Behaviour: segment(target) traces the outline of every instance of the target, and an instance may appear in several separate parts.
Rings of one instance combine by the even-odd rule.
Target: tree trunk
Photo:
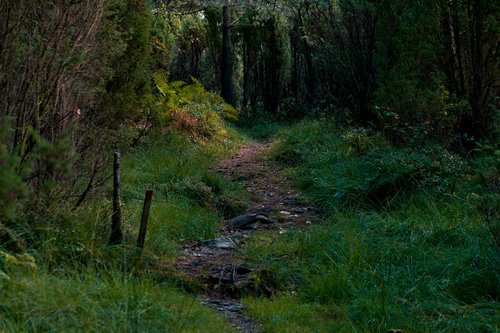
[[[309,105],[316,105],[316,84],[315,73],[311,48],[306,38],[304,22],[303,16],[301,11],[299,9],[298,15],[300,27],[301,37],[302,42],[303,40],[304,55],[307,75],[306,76],[306,100]]]
[[[233,105],[235,104],[234,98],[233,75],[233,56],[232,52],[231,31],[231,11],[229,5],[224,5],[223,8],[222,43],[221,66],[221,95],[226,102],[227,103]]]

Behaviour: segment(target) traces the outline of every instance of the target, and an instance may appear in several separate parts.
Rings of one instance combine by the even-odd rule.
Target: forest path
[[[290,226],[307,225],[314,221],[313,207],[302,200],[301,194],[293,189],[291,181],[280,172],[277,163],[268,158],[268,153],[274,142],[264,141],[260,142],[245,142],[235,155],[220,162],[215,168],[218,173],[231,180],[242,184],[249,192],[250,206],[242,215],[224,221],[221,225],[218,238],[185,245],[184,252],[174,265],[175,270],[195,283],[202,285],[204,292],[202,297],[204,303],[223,313],[237,332],[259,332],[259,326],[243,313],[243,306],[239,299],[242,294],[254,294],[271,296],[273,292],[272,287],[261,282],[272,279],[272,272],[262,271],[244,265],[237,251],[251,234],[257,230],[270,230],[282,233]]]

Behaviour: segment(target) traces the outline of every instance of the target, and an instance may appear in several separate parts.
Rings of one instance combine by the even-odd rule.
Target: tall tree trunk
[[[266,110],[274,115],[278,114],[282,91],[281,76],[282,57],[279,46],[279,41],[277,35],[277,26],[274,18],[269,21],[268,32],[268,41],[266,47],[266,56],[264,60],[265,64],[265,71],[263,74],[265,78],[263,86],[266,87],[264,92],[264,103]]]
[[[462,53],[462,46],[460,35],[459,14],[458,4],[458,0],[454,0],[450,2],[452,7],[451,9],[452,13],[451,20],[452,18],[452,26],[454,46],[455,46],[456,60],[458,71],[458,91],[460,95],[465,95],[465,80],[463,64]]]
[[[482,20],[483,20],[480,1],[476,0],[468,0],[466,7],[469,33],[468,60],[468,80],[467,85],[468,89],[467,94],[471,109],[471,113],[462,117],[462,132],[476,138],[481,137],[482,127],[487,125],[482,116],[481,94],[482,84],[482,69],[481,65],[482,59],[481,47],[482,31]],[[466,147],[470,149],[474,146],[466,142]]]
[[[225,4],[223,8],[222,42],[221,67],[221,95],[226,102],[227,103],[233,105],[235,104],[234,97],[233,74],[233,60],[231,36],[231,11],[229,5]]]
[[[298,12],[299,24],[300,24],[301,40],[303,41],[304,55],[305,62],[307,74],[306,77],[306,85],[307,91],[306,100],[309,105],[316,105],[316,80],[311,47],[306,37],[305,30],[303,15],[300,9]]]
[[[290,81],[292,95],[297,102],[299,95],[300,73],[299,65],[300,63],[300,54],[299,45],[301,38],[300,28],[301,29],[299,22],[295,22],[292,31],[290,35],[290,44],[292,60],[291,71],[291,83]]]

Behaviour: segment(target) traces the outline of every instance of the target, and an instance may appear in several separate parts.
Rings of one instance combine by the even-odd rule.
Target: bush
[[[207,91],[199,81],[192,77],[193,84],[187,84],[181,81],[168,82],[167,77],[160,72],[156,72],[153,76],[156,86],[162,97],[159,98],[158,106],[167,110],[164,111],[165,118],[173,127],[176,131],[186,134],[192,139],[205,141],[209,140],[223,142],[235,137],[224,121],[236,121],[238,118],[238,113],[235,108],[225,103],[223,99],[218,95]]]
[[[0,223],[4,222],[8,219],[14,217],[15,209],[20,198],[25,192],[25,187],[21,177],[16,171],[17,159],[8,152],[5,144],[0,143]]]
[[[443,194],[454,189],[456,178],[466,169],[462,159],[438,146],[427,147],[417,150],[409,148],[403,149],[393,149],[382,136],[365,129],[335,130],[316,122],[311,123],[305,122],[282,134],[284,137],[273,153],[277,159],[289,165],[300,165],[297,171],[300,186],[322,207],[328,211],[334,208],[363,207],[370,208],[377,207],[381,208],[395,203],[403,196],[419,188],[437,194]]]

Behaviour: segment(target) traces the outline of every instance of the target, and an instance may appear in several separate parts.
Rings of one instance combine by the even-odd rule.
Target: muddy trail
[[[241,146],[235,155],[222,161],[215,167],[216,171],[232,181],[241,183],[249,193],[250,206],[244,213],[227,219],[221,224],[218,238],[185,244],[183,252],[174,265],[174,269],[185,278],[202,288],[202,302],[223,313],[237,332],[259,332],[259,326],[244,314],[242,305],[239,299],[241,295],[264,295],[269,297],[273,296],[272,279],[272,272],[260,271],[245,265],[238,255],[238,250],[255,230],[270,230],[281,233],[291,226],[308,225],[314,221],[314,208],[302,199],[300,193],[294,190],[290,181],[279,172],[277,164],[266,156],[273,142],[248,142]]]

